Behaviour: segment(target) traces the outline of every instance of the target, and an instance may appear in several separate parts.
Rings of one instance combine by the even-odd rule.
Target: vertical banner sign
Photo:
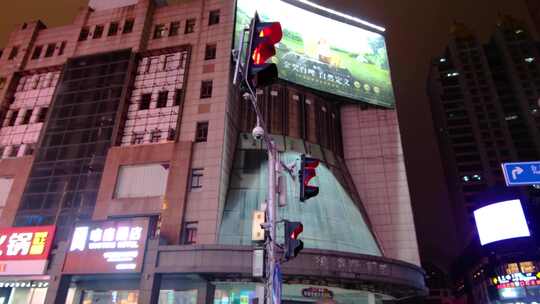
[[[141,272],[148,232],[149,221],[146,217],[122,220],[81,223],[75,226],[63,268],[63,273],[78,274],[119,273],[128,273]]]
[[[55,231],[55,226],[36,226],[32,227],[17,227],[0,229],[0,276],[5,275],[33,275],[44,274],[46,269],[49,254],[51,249]]]

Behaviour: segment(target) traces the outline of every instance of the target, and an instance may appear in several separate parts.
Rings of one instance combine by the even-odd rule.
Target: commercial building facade
[[[539,191],[532,187],[506,187],[501,163],[517,161],[537,161],[540,157],[540,117],[539,113],[540,83],[539,47],[523,24],[509,16],[502,16],[495,32],[487,44],[480,42],[469,28],[462,24],[455,24],[452,30],[452,37],[444,55],[433,60],[429,77],[429,93],[432,104],[433,121],[438,135],[439,145],[454,212],[455,226],[462,242],[462,257],[455,264],[455,280],[458,293],[467,295],[472,303],[533,303],[539,299],[534,287],[525,293],[504,288],[498,290],[492,278],[510,276],[516,273],[535,273],[538,269],[537,241],[534,236],[538,233]],[[481,248],[476,229],[474,211],[488,204],[517,198],[523,203],[532,237],[524,239],[503,241]],[[523,265],[527,271],[515,265]]]
[[[263,145],[250,136],[256,117],[231,83],[235,1],[192,1],[175,5],[147,0],[133,1],[92,1],[80,11],[71,25],[48,29],[40,21],[23,24],[12,33],[0,59],[0,76],[3,118],[0,139],[2,158],[0,165],[3,206],[0,223],[3,228],[55,225],[55,244],[46,270],[25,275],[0,275],[4,282],[45,289],[41,297],[23,296],[16,303],[249,303],[261,297],[261,279],[253,276],[254,244],[251,240],[251,213],[260,208],[266,197],[266,157]],[[318,173],[321,193],[304,205],[298,202],[295,179],[286,178],[288,205],[280,210],[280,216],[303,221],[305,248],[297,259],[283,265],[285,302],[312,302],[328,297],[339,303],[376,303],[424,294],[425,289],[419,260],[398,124],[395,110],[335,101],[331,95],[321,94],[283,81],[258,92],[259,102],[283,162],[293,162],[304,152],[324,161]],[[6,301],[16,301],[12,285],[5,286]]]

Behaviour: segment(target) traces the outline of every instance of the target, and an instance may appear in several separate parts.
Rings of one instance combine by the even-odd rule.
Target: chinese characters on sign
[[[493,284],[498,288],[496,289],[511,288],[529,286],[540,286],[540,272],[538,273],[515,273],[502,276],[498,276],[492,279]]]
[[[17,227],[2,229],[0,231],[0,275],[33,274],[43,274],[44,272],[54,236],[55,226],[37,226],[33,227]]]
[[[147,235],[148,227],[148,219],[132,219],[119,221],[95,222],[77,225],[74,230],[64,268],[64,272],[69,273],[101,273],[124,272],[128,271],[135,272],[139,272],[141,267]]]

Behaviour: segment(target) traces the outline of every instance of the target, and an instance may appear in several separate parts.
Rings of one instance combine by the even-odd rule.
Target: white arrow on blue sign
[[[539,185],[540,185],[540,160],[535,162],[525,162],[503,163],[502,166],[503,171],[507,186]]]

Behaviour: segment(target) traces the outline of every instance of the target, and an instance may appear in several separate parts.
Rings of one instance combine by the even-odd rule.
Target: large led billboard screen
[[[249,27],[251,19],[257,11],[262,22],[279,21],[283,29],[283,38],[277,47],[277,53],[273,60],[277,65],[280,78],[306,87],[356,100],[390,108],[394,107],[395,101],[390,74],[387,51],[384,37],[374,29],[371,31],[354,25],[343,18],[324,11],[319,11],[315,8],[308,10],[281,0],[237,0],[236,21],[236,42],[244,28]]]
[[[527,237],[531,235],[525,217],[520,200],[516,199],[488,205],[474,211],[474,215],[481,245],[485,245],[497,241],[521,237]]]

